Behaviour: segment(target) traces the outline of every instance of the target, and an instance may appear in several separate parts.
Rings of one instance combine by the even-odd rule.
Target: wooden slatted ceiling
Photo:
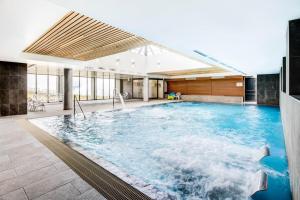
[[[36,41],[24,50],[24,52],[45,55],[72,59],[86,61],[101,57],[118,53],[150,43],[149,41],[143,38],[111,26],[75,12],[71,12],[66,15]]]

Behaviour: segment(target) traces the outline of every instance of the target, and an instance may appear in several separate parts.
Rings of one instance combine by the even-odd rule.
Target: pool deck
[[[58,115],[71,114],[73,111],[62,111],[62,104],[54,104],[50,105],[46,105],[46,112],[31,112],[26,115],[4,117],[0,117],[0,200],[44,200],[48,199],[57,200],[65,200],[69,199],[80,200],[104,200],[105,198],[96,190],[84,181],[61,160],[20,125],[19,120]],[[96,102],[82,102],[83,111],[88,112],[99,110],[112,110],[112,103],[104,103]],[[153,100],[149,102],[137,101],[126,102],[126,107],[133,108],[145,105],[151,105],[165,103],[171,101],[161,100]],[[115,108],[121,108],[121,104],[116,104]]]

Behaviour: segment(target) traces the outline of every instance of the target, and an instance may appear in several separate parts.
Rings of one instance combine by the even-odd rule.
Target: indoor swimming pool
[[[248,106],[208,103],[179,102],[128,109],[110,111],[86,113],[86,119],[79,115],[75,117],[69,115],[40,118],[29,120],[34,124],[41,128],[71,147],[79,151],[119,177],[154,199],[211,200],[233,200],[250,199],[251,194],[257,186],[257,173],[260,169],[268,175],[268,187],[267,191],[258,192],[251,198],[255,200],[291,200],[290,191],[288,169],[279,107],[247,105]],[[262,150],[266,145],[270,150],[270,155],[260,160]]]

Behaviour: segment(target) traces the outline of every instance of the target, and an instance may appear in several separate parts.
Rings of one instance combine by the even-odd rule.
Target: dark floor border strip
[[[64,144],[56,138],[48,134],[48,133],[29,122],[28,120],[23,119],[18,121],[19,125],[20,124],[39,141],[43,144],[64,162],[84,180],[88,183],[109,200],[150,200],[151,198],[146,195],[127,183],[94,162],[83,155]]]

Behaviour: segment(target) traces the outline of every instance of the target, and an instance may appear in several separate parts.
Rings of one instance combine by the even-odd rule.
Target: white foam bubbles
[[[255,187],[253,178],[259,167],[256,157],[260,150],[258,150],[238,144],[236,144],[224,137],[208,136],[210,137],[189,135],[190,136],[183,136],[174,140],[170,140],[164,148],[157,149],[153,154],[160,162],[167,179],[171,182],[176,183],[174,190],[175,190],[178,198],[182,198],[184,196],[190,198],[202,197],[204,199],[214,199],[214,197],[218,197],[218,199],[247,199],[249,188]],[[178,196],[178,194],[182,194],[182,196]]]

